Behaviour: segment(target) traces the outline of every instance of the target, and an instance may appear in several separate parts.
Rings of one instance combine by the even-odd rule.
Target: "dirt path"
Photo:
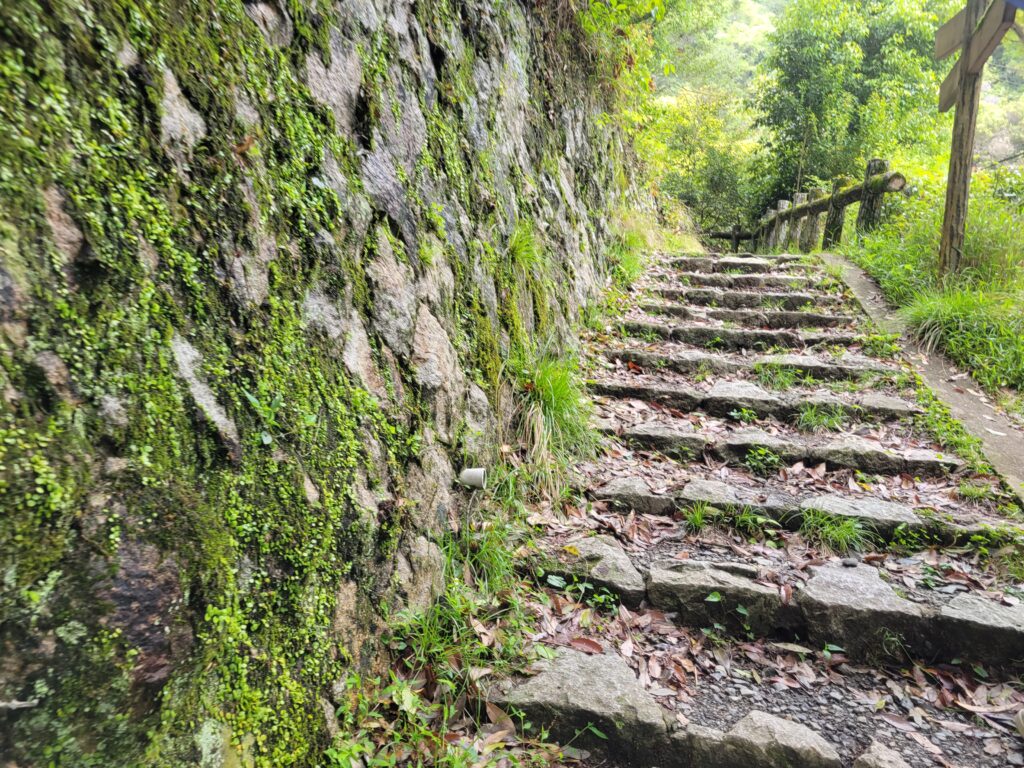
[[[1024,659],[1020,510],[911,371],[892,338],[878,333],[834,270],[804,256],[721,257],[701,255],[663,260],[638,288],[636,304],[613,331],[595,336],[592,378],[598,427],[607,435],[607,453],[581,470],[581,483],[592,503],[567,517],[546,520],[546,571],[566,580],[569,599],[551,606],[538,639],[561,649],[538,674],[495,696],[563,738],[629,765],[700,767],[928,766],[999,767],[1024,764],[1024,743],[1013,722],[1024,701],[1016,666]]]

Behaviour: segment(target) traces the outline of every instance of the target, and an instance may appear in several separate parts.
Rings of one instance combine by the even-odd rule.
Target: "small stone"
[[[842,566],[849,568],[856,568],[859,562],[856,557],[847,557],[842,559]]]
[[[858,757],[853,764],[853,768],[910,768],[898,752],[877,742],[873,741],[867,750]]]
[[[601,535],[570,542],[565,548],[573,547],[578,553],[579,562],[575,565],[583,570],[588,580],[596,586],[605,588],[619,596],[622,603],[628,607],[637,607],[646,595],[644,579],[634,566],[626,553],[613,537]]]
[[[634,476],[614,477],[601,487],[590,491],[594,499],[610,501],[618,507],[652,515],[669,515],[676,509],[676,501],[670,496],[653,493],[644,479]]]
[[[792,721],[755,710],[749,713],[726,733],[724,751],[732,760],[727,765],[755,765],[761,768],[789,768],[794,765],[803,768],[840,768],[841,762],[838,753],[824,738],[809,728]]]
[[[561,650],[555,660],[542,664],[540,673],[504,692],[496,689],[489,692],[488,699],[502,708],[515,707],[537,725],[551,728],[551,735],[557,740],[570,741],[579,748],[600,750],[614,759],[625,760],[625,764],[648,765],[675,764],[674,754],[668,733],[668,715],[645,690],[622,658],[614,653],[592,655],[573,650]],[[596,737],[587,726],[592,726],[605,734],[606,740]]]
[[[169,69],[163,69],[163,86],[162,111],[160,121],[162,143],[172,158],[181,163],[200,140],[206,136],[207,128],[202,116],[194,109],[182,92],[174,73]]]

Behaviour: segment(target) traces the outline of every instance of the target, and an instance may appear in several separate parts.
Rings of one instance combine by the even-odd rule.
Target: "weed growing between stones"
[[[806,384],[813,383],[813,378],[809,376],[801,376],[799,371],[791,367],[770,363],[759,363],[754,366],[754,376],[760,385],[768,389],[780,391],[791,389],[802,383]]]
[[[771,450],[763,446],[755,446],[748,451],[743,461],[744,465],[754,474],[764,477],[774,474],[781,468],[782,464],[781,458]]]
[[[847,419],[846,411],[839,405],[827,406],[811,403],[802,403],[797,418],[797,425],[800,429],[813,432],[824,431],[839,431],[843,429]]]
[[[746,424],[752,423],[756,421],[758,417],[756,412],[748,408],[740,408],[729,412],[729,417],[736,421]]]
[[[861,551],[872,547],[876,542],[877,536],[867,528],[862,520],[858,518],[836,516],[818,509],[808,509],[801,511],[799,532],[807,541],[836,554],[843,554],[853,551]]]

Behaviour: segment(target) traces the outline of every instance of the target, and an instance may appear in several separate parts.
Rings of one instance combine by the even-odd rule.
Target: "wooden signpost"
[[[980,99],[982,70],[985,64],[1009,29],[1013,27],[1017,10],[1024,7],[1024,0],[967,0],[967,6],[937,31],[935,42],[935,57],[941,60],[960,50],[960,57],[940,88],[939,108],[942,113],[956,106],[940,250],[940,268],[943,274],[956,273],[961,264],[968,205],[969,188],[972,170],[976,122]]]

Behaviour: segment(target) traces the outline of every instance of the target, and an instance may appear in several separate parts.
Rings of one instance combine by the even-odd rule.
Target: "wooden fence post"
[[[824,222],[823,213],[817,213],[808,217],[802,226],[799,247],[802,253],[810,253],[816,249],[822,237],[822,231]],[[825,190],[821,188],[812,188],[808,194],[811,202],[819,200],[825,196]]]
[[[778,222],[777,218],[778,214],[778,206],[774,208],[769,208],[769,215],[766,233],[766,246],[767,250],[773,250],[776,244],[776,239]]]
[[[739,249],[739,238],[740,228],[739,224],[733,224],[731,230],[731,244],[733,253],[738,253]]]
[[[795,218],[791,220],[788,241],[786,245],[786,250],[793,250],[799,247],[799,243],[801,239],[802,231],[805,221],[803,217]],[[795,208],[807,202],[808,197],[807,193],[798,192],[794,194],[793,204]]]
[[[827,250],[840,242],[845,222],[845,207],[838,202],[838,193],[843,185],[843,178],[838,178],[833,181],[833,185],[825,223],[822,246],[823,250]]]
[[[873,189],[869,183],[870,179],[876,175],[885,173],[889,168],[889,161],[875,158],[870,160],[867,165],[862,196],[856,224],[856,229],[858,233],[868,232],[876,228],[880,222],[885,189]]]
[[[757,250],[760,251],[767,250],[769,246],[769,239],[770,232],[769,227],[772,213],[772,209],[768,208],[762,217],[761,222]]]
[[[791,206],[791,201],[779,200],[777,205],[778,209],[778,213],[774,230],[774,240],[773,247],[777,247],[781,249],[785,249],[787,242],[789,227],[789,222],[781,217]]]

